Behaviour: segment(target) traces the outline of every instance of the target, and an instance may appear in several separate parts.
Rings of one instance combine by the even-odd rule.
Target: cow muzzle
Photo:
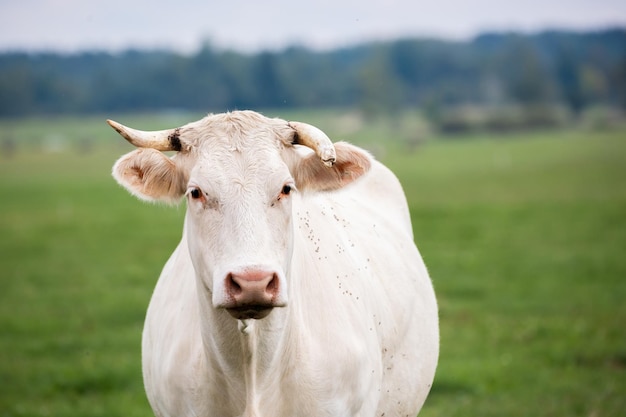
[[[281,307],[287,304],[283,296],[283,290],[280,277],[278,273],[262,269],[247,269],[241,272],[234,272],[228,273],[224,281],[224,287],[225,301],[216,306],[225,309],[231,316],[239,320],[252,319],[261,319],[269,315],[274,307]]]

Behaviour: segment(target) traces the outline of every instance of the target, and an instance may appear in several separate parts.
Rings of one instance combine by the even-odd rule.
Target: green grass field
[[[379,155],[403,181],[412,212],[416,241],[431,272],[440,305],[441,353],[435,385],[420,416],[624,416],[626,405],[626,130],[599,132],[569,130],[560,132],[517,134],[502,138],[477,136],[467,140],[431,140],[409,153],[391,142],[378,142],[387,150]],[[131,148],[103,123],[104,118],[4,121],[0,126],[18,145],[15,155],[0,157],[0,416],[152,416],[143,391],[140,361],[140,337],[145,311],[158,274],[180,237],[184,207],[165,207],[140,203],[115,184],[108,172],[116,158]],[[169,127],[176,115],[156,126],[150,117],[137,117],[141,128]],[[376,138],[363,143],[375,146]]]

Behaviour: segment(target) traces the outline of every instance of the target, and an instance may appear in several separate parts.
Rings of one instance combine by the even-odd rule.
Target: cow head
[[[346,143],[333,144],[323,132],[308,124],[267,118],[255,112],[243,111],[209,116],[176,129],[152,132],[137,131],[112,121],[107,122],[138,149],[120,158],[113,167],[113,175],[119,183],[139,198],[150,201],[177,202],[185,195],[187,202],[187,212],[185,220],[186,238],[199,289],[211,299],[213,307],[226,309],[236,319],[259,319],[268,315],[273,307],[286,306],[289,268],[293,245],[292,202],[301,193],[332,191],[347,185],[368,171],[371,163],[368,154]],[[170,158],[161,151],[175,151]]]

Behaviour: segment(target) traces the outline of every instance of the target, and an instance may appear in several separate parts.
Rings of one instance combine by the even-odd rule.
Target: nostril
[[[266,288],[266,292],[273,296],[277,295],[279,291],[279,280],[277,274],[273,274],[271,281],[268,284]]]
[[[234,296],[240,295],[243,291],[242,287],[238,284],[233,274],[228,274],[226,281],[226,290],[229,295]]]

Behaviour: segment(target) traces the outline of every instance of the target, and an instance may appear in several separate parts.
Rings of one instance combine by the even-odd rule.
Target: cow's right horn
[[[142,148],[150,148],[162,151],[181,151],[180,132],[180,128],[157,131],[142,131],[125,126],[112,120],[107,120],[107,123],[117,131],[122,136],[132,144],[137,147]]]

